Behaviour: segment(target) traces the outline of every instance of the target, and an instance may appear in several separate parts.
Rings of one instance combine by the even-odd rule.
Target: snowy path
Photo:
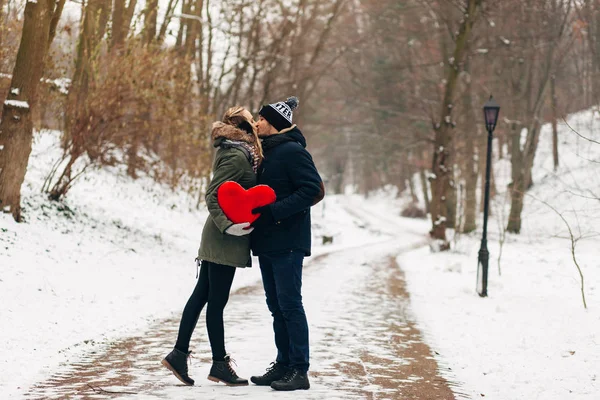
[[[141,336],[122,339],[101,350],[65,364],[48,379],[33,386],[26,397],[30,399],[87,398],[106,398],[108,393],[95,393],[92,388],[118,392],[130,392],[135,394],[118,393],[117,398],[132,398],[213,399],[242,397],[260,399],[276,398],[329,399],[454,399],[448,383],[438,375],[437,363],[413,322],[402,272],[394,262],[394,256],[424,244],[424,238],[408,232],[400,233],[401,227],[392,223],[364,244],[350,248],[333,248],[307,260],[304,272],[304,300],[311,331],[311,390],[300,393],[277,393],[268,388],[253,386],[232,388],[210,382],[205,378],[210,367],[210,353],[203,317],[199,323],[191,345],[195,355],[189,374],[198,381],[195,387],[183,387],[159,362],[174,344],[179,318],[179,310],[170,319],[158,322]],[[261,373],[274,358],[275,350],[272,337],[271,321],[260,282],[237,289],[232,295],[225,314],[227,349],[238,360],[238,375],[245,377]],[[374,226],[367,226],[369,230],[378,231]],[[185,293],[180,304],[185,303]]]

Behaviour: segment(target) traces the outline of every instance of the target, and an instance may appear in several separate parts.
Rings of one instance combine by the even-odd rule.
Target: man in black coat
[[[273,188],[278,200],[273,204],[253,210],[261,216],[253,225],[255,229],[251,236],[252,251],[259,259],[267,303],[274,319],[273,325],[278,352],[276,361],[263,376],[252,376],[251,381],[258,385],[269,385],[276,390],[289,390],[306,389],[310,387],[307,373],[309,366],[309,339],[308,326],[301,295],[303,258],[311,254],[311,231],[310,208],[324,197],[324,188],[322,180],[306,147],[306,141],[300,130],[292,124],[293,110],[298,106],[298,98],[292,97],[286,101],[263,106],[259,112],[260,118],[256,125],[263,146],[264,160],[258,172],[258,184],[264,184]]]

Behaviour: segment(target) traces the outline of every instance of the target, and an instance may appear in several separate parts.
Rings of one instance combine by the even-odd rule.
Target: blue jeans
[[[309,333],[307,320],[302,301],[301,289],[302,283],[302,271],[304,255],[304,251],[292,251],[281,254],[259,256],[260,267],[266,296],[267,305],[273,316],[273,327],[275,335],[275,342],[278,352],[276,361],[304,372],[308,371],[309,365]]]

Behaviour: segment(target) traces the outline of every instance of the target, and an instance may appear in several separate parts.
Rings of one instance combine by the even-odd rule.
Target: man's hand
[[[234,236],[244,236],[250,234],[254,229],[249,222],[245,222],[247,223],[241,223],[232,225],[228,228],[225,231],[226,234]]]
[[[271,207],[270,205],[254,208],[252,211],[253,214],[260,214],[260,216],[252,225],[253,227],[260,226],[272,225],[275,223]]]

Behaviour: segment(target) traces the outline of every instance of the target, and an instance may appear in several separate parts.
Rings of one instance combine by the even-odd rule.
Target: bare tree
[[[37,104],[37,93],[39,84],[43,74],[46,56],[51,36],[51,27],[60,17],[64,3],[53,0],[41,0],[37,2],[27,2],[25,9],[25,16],[21,40],[15,66],[13,72],[10,91],[7,99],[4,103],[0,125],[0,206],[4,212],[11,212],[16,221],[22,221],[20,200],[21,196],[21,186],[24,180],[32,144],[33,130],[32,112]]]
[[[431,181],[432,191],[431,211],[432,227],[430,234],[432,238],[439,241],[439,250],[449,250],[449,244],[446,238],[447,210],[444,204],[447,194],[452,166],[448,163],[450,156],[453,124],[452,114],[459,74],[466,53],[467,45],[474,24],[478,17],[483,0],[468,0],[462,11],[462,21],[456,37],[453,54],[447,65],[447,74],[443,99],[439,116],[439,120],[434,123],[435,137],[434,141],[432,173]]]
[[[543,18],[549,19],[553,22],[548,24],[550,31],[540,37],[550,41],[550,45],[545,47],[542,54],[531,53],[531,61],[528,66],[525,90],[526,111],[525,118],[526,137],[525,144],[521,148],[521,132],[517,129],[513,131],[511,148],[512,162],[512,198],[507,231],[513,233],[519,233],[521,228],[521,214],[523,207],[523,194],[532,184],[531,179],[533,163],[539,140],[539,136],[542,123],[541,116],[546,99],[546,92],[557,64],[562,61],[569,46],[568,42],[563,40],[566,29],[572,16],[570,11],[572,2],[568,0],[554,0],[550,2],[545,2],[537,9],[542,11]]]
[[[128,34],[136,5],[138,0],[129,0],[129,4],[126,4],[126,0],[114,0],[114,3],[112,13],[112,34],[111,47],[119,47],[123,44]]]
[[[86,6],[84,12],[83,23],[78,44],[74,75],[68,97],[67,104],[66,130],[63,139],[63,147],[69,151],[69,157],[58,179],[49,192],[51,199],[58,200],[66,193],[71,184],[74,164],[85,151],[84,143],[86,134],[80,127],[91,125],[88,120],[89,110],[87,100],[89,93],[93,88],[95,77],[96,63],[99,53],[99,46],[106,30],[108,20],[110,0],[90,0]]]
[[[558,121],[559,115],[558,106],[557,102],[558,102],[556,91],[556,76],[553,74],[551,78],[551,90],[550,95],[551,99],[552,119],[552,138],[553,160],[554,171],[558,170],[559,162],[558,129]]]

